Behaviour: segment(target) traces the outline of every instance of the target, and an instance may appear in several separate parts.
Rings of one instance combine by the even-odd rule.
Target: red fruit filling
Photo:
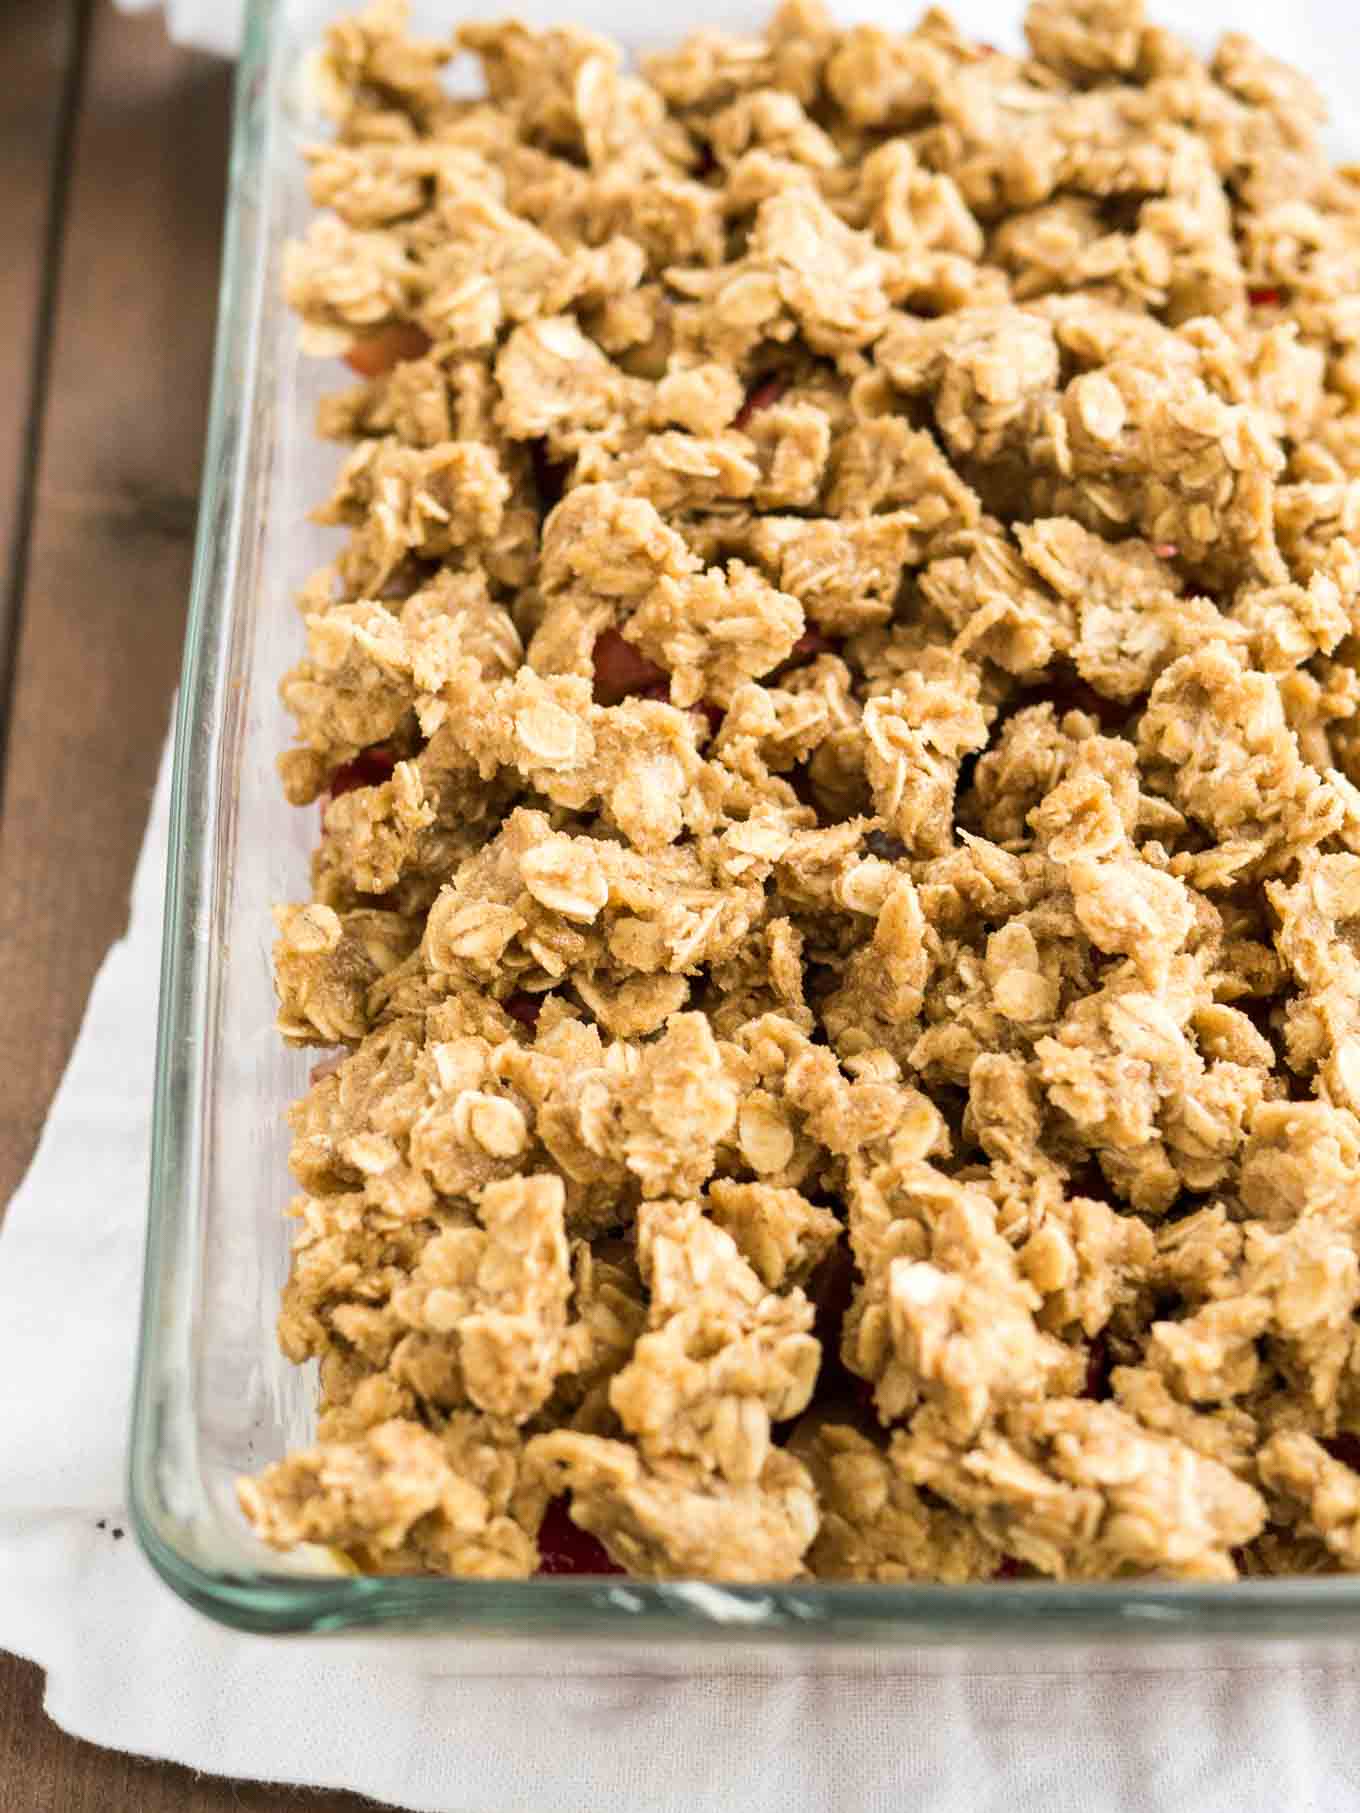
[[[1080,711],[1095,718],[1105,734],[1118,734],[1128,720],[1130,708],[1127,703],[1112,699],[1098,692],[1073,672],[1061,678],[1055,678],[1052,690],[1053,702],[1059,715],[1071,711]],[[1098,1193],[1103,1180],[1097,1168],[1092,1179],[1092,1193]]]
[[[569,1517],[566,1498],[557,1498],[550,1503],[545,1513],[538,1537],[540,1557],[538,1576],[587,1575],[618,1575],[625,1571],[611,1560],[606,1550],[594,1536],[579,1528]]]
[[[565,463],[554,462],[550,457],[546,440],[540,437],[528,443],[540,514],[545,517],[562,498],[569,466]]]
[[[351,762],[341,765],[331,776],[327,791],[328,798],[332,799],[359,788],[378,785],[390,777],[396,764],[397,756],[387,745],[378,744],[364,750]]]
[[[1323,1440],[1321,1444],[1332,1458],[1355,1471],[1360,1472],[1360,1436],[1346,1431],[1335,1436]]]
[[[814,628],[806,631],[798,639],[790,653],[789,660],[810,660],[824,654],[839,653],[840,645]]]
[[[1251,304],[1258,307],[1275,306],[1281,302],[1281,291],[1274,287],[1254,287],[1248,289],[1248,297]]]
[[[353,342],[345,355],[345,361],[360,376],[371,379],[383,375],[393,369],[398,363],[421,358],[429,351],[432,341],[422,329],[411,323],[393,323]]]
[[[619,703],[624,697],[641,694],[661,698],[666,697],[667,679],[666,672],[647,659],[615,629],[607,629],[597,638],[593,653],[594,675],[594,696],[596,703],[607,706]]]
[[[854,1384],[854,1397],[859,1408],[869,1417],[875,1421],[879,1421],[875,1400],[875,1384],[871,1381],[856,1377]]]
[[[744,429],[751,417],[779,400],[788,388],[788,381],[782,377],[774,376],[758,382],[749,389],[745,400],[733,421],[733,427],[739,430]]]
[[[1101,1333],[1093,1339],[1089,1349],[1085,1384],[1083,1396],[1089,1399],[1104,1401],[1111,1396],[1109,1377],[1111,1369],[1111,1358],[1105,1336]]]
[[[855,1279],[853,1259],[844,1245],[837,1245],[810,1276],[806,1287],[807,1293],[814,1306],[816,1332],[826,1355],[838,1354],[844,1317],[851,1302]]]

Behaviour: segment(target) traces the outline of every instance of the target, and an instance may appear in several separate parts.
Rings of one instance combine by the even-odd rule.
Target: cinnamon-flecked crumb
[[[317,217],[283,271],[309,349],[352,368],[317,424],[343,451],[321,519],[344,534],[299,598],[305,643],[282,688],[298,737],[280,763],[289,799],[323,807],[309,894],[276,910],[280,1034],[328,1052],[292,1113],[295,1241],[278,1333],[289,1359],[320,1363],[317,1441],[240,1484],[242,1508],[266,1542],[324,1544],[364,1571],[532,1575],[543,1514],[575,1520],[583,1566],[728,1581],[1199,1578],[1360,1568],[1360,417],[1354,304],[1360,245],[1354,174],[1328,165],[1314,91],[1235,33],[1204,64],[1130,0],[1033,0],[1024,60],[968,43],[938,10],[903,32],[835,25],[814,0],[786,0],[762,38],[703,30],[630,72],[618,47],[578,29],[475,24],[413,42],[399,0],[379,0],[329,32],[320,67],[335,134],[307,154]],[[482,60],[485,96],[452,100],[440,72],[463,49]]]

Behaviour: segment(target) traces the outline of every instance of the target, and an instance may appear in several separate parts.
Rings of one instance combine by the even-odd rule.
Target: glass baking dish
[[[830,1667],[906,1646],[1061,1645],[1276,1636],[1323,1639],[1360,1631],[1360,1579],[1254,1580],[1226,1586],[1012,1583],[981,1587],[809,1585],[731,1587],[558,1579],[521,1582],[353,1577],[319,1552],[282,1558],[255,1540],[236,1508],[233,1481],[309,1438],[314,1380],[279,1354],[273,1329],[288,1253],[285,1105],[304,1089],[310,1059],[277,1039],[269,959],[271,903],[298,897],[316,824],[283,801],[273,762],[291,736],[276,684],[302,644],[291,595],[334,543],[306,514],[328,492],[338,453],[312,437],[313,404],[337,373],[303,356],[279,290],[281,248],[310,214],[299,147],[324,133],[305,79],[308,53],[340,6],[319,0],[253,0],[239,72],[215,379],[175,755],[144,1304],[131,1459],[131,1501],[138,1535],[157,1570],[193,1606],[234,1627],[270,1633],[396,1628],[433,1636],[432,1666],[461,1671],[509,1654],[515,1667],[563,1665],[555,1642],[570,1643],[576,1668],[621,1654],[625,1665],[731,1665],[736,1651]],[[627,9],[617,0],[539,0],[518,10],[533,24],[574,19],[644,48],[676,38],[695,18],[684,8]],[[1015,38],[1020,0],[977,0],[959,9],[964,23],[995,39]],[[764,0],[709,0],[704,19],[738,29],[761,24]],[[434,30],[453,15],[501,13],[499,0],[433,4],[415,6],[414,26]],[[1292,10],[1294,28],[1316,13],[1322,34],[1301,54],[1316,66],[1326,36],[1345,49],[1341,11]],[[841,17],[892,19],[896,7],[848,0]]]

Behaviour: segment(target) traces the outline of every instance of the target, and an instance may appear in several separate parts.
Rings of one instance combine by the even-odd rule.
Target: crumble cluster
[[[323,518],[349,538],[302,594],[308,652],[282,684],[298,737],[280,765],[292,801],[325,804],[309,899],[277,910],[280,1029],[293,1044],[337,1047],[293,1111],[296,1240],[279,1332],[289,1359],[321,1362],[318,1442],[240,1485],[245,1513],[269,1543],[325,1543],[363,1570],[526,1576],[554,1507],[636,1575],[731,1580],[1229,1577],[1360,1567],[1360,457],[1360,175],[1324,159],[1319,98],[1301,77],[1230,34],[1207,66],[1130,0],[1033,0],[1024,60],[969,42],[935,9],[910,32],[835,27],[812,0],[786,0],[762,39],[703,30],[629,74],[617,47],[580,31],[468,24],[440,44],[410,41],[400,6],[381,0],[330,32],[320,66],[337,132],[309,155],[318,218],[287,260],[286,287],[313,353],[347,356],[364,381],[324,403],[321,430],[349,447]],[[450,100],[439,75],[460,50],[482,59],[486,98]]]

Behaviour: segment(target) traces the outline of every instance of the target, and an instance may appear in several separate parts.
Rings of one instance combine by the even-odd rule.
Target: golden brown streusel
[[[320,1361],[318,1442],[241,1483],[241,1505],[265,1541],[325,1543],[362,1569],[523,1576],[539,1566],[540,1526],[569,1512],[577,1565],[726,1580],[1191,1577],[1360,1568],[1360,391],[1355,322],[1360,216],[1354,173],[1328,166],[1313,90],[1234,33],[1206,65],[1129,0],[1032,0],[1024,58],[968,43],[938,10],[906,32],[837,27],[814,0],[785,0],[763,38],[702,31],[630,72],[616,46],[578,30],[480,24],[414,43],[399,0],[378,0],[328,34],[321,67],[336,133],[308,155],[318,218],[288,256],[284,285],[316,354],[347,356],[363,381],[327,400],[318,426],[347,447],[323,520],[348,534],[301,596],[307,651],[282,685],[298,738],[280,764],[290,799],[324,806],[310,898],[277,908],[279,1029],[290,1043],[335,1048],[292,1113],[296,1233],[279,1334],[289,1359]],[[461,50],[481,58],[485,98],[451,100],[439,72]]]

